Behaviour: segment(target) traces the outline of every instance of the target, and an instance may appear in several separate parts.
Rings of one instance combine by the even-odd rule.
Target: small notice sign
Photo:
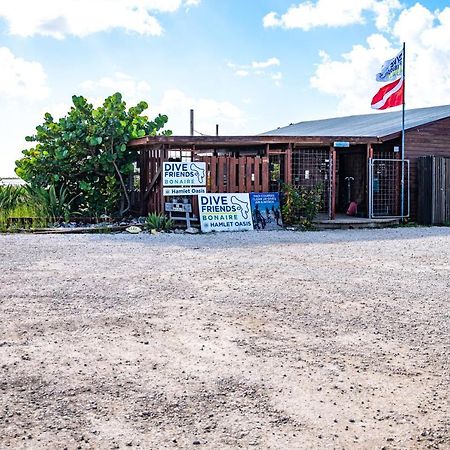
[[[201,228],[202,232],[221,231],[242,231],[253,230],[252,211],[251,212],[249,194],[239,193],[227,194],[200,194],[198,197]]]
[[[333,147],[338,148],[349,148],[350,146],[350,142],[346,141],[335,141],[333,145]]]
[[[206,162],[164,162],[162,175],[163,177],[163,186],[206,186]]]
[[[166,196],[186,196],[197,195],[202,193],[206,193],[206,187],[164,187],[163,190],[163,195]]]

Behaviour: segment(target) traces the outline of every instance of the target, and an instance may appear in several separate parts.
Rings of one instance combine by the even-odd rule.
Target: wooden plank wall
[[[238,193],[265,192],[269,192],[269,162],[267,157],[238,157],[222,156],[218,157],[212,156],[200,156],[195,159],[206,163],[208,176],[207,183],[207,192],[216,193]]]
[[[145,215],[149,212],[154,212],[159,213],[163,212],[163,203],[161,178],[158,174],[163,162],[166,151],[162,148],[158,148],[151,147],[141,149],[139,168],[140,166],[140,202],[141,206],[140,211],[141,215]]]
[[[405,135],[405,158],[411,161],[410,181],[411,191],[411,215],[414,220],[418,218],[418,197],[419,193],[418,186],[418,159],[423,156],[439,156],[450,157],[450,117],[433,123],[415,128],[407,131]]]
[[[417,165],[418,195],[418,210],[417,219],[420,224],[427,225],[443,225],[450,224],[450,158],[442,157],[427,156],[418,158]]]

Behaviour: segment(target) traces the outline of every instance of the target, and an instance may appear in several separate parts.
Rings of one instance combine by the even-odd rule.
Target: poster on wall
[[[164,162],[162,171],[163,183],[163,187],[170,186],[206,186],[206,162]]]
[[[271,192],[267,193],[250,193],[250,199],[253,223],[254,225],[254,229],[261,230],[275,230],[283,227],[281,212],[279,193],[277,192]]]
[[[198,194],[199,209],[201,228],[202,232],[221,231],[244,231],[253,230],[252,214],[250,203],[249,194],[239,193],[230,194],[224,193],[222,194]]]

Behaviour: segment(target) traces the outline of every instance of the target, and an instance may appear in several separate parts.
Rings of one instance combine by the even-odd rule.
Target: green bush
[[[323,204],[322,196],[323,192],[323,188],[322,185],[318,185],[312,188],[298,187],[288,184],[284,184],[282,187],[282,212],[283,222],[287,225],[300,225],[307,228],[311,227],[312,222],[317,216]]]
[[[135,106],[128,109],[119,92],[106,98],[102,106],[96,108],[81,96],[72,96],[73,106],[65,116],[56,121],[48,112],[44,117],[44,122],[36,127],[36,133],[25,138],[35,146],[23,151],[23,158],[16,162],[16,174],[32,186],[47,189],[53,185],[58,196],[64,186],[67,198],[73,199],[73,209],[85,215],[98,216],[103,214],[123,216],[130,208],[130,199],[128,194],[127,179],[133,174],[139,153],[126,145],[130,140],[148,135],[171,134],[169,130],[161,131],[169,119],[164,115],[158,115],[153,121],[143,114],[148,106],[146,102],[140,102]]]
[[[47,188],[26,186],[0,186],[0,232],[13,231],[13,228],[27,228],[46,227],[50,223],[54,223],[62,220],[68,221],[71,215],[71,205],[74,198],[69,199],[67,189],[62,185],[58,190],[52,185]]]
[[[36,203],[42,210],[42,215],[44,215],[53,222],[63,221],[67,221],[70,219],[71,211],[71,205],[76,198],[82,194],[76,196],[69,199],[68,196],[68,189],[64,186],[62,184],[58,190],[52,185],[47,189],[40,187],[28,187],[28,191],[32,202]]]
[[[31,195],[28,186],[0,186],[0,232],[14,231],[18,228],[35,228],[47,226],[46,214],[40,203]]]

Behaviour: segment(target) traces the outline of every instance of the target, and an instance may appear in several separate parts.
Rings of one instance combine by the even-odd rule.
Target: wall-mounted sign
[[[268,193],[250,193],[250,201],[252,212],[252,217],[255,230],[256,229],[275,230],[283,227],[280,204],[279,193],[277,192],[272,192]]]
[[[350,147],[350,143],[346,141],[336,141],[335,143],[334,141],[333,147],[338,148],[346,148]]]
[[[199,209],[201,228],[202,232],[219,231],[240,231],[253,230],[252,213],[250,203],[249,194],[239,193],[231,194],[199,194],[198,198],[199,202]]]
[[[164,187],[163,190],[163,195],[166,196],[188,196],[195,195],[203,193],[206,193],[206,187]]]
[[[162,175],[163,179],[163,186],[206,186],[206,162],[164,162],[163,165]]]

